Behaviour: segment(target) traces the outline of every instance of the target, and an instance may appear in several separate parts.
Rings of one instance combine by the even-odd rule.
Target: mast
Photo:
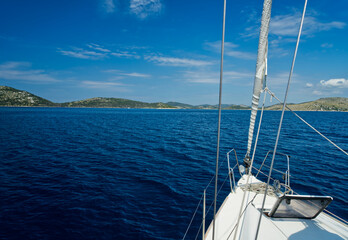
[[[253,96],[252,97],[251,112],[249,129],[247,151],[246,156],[244,160],[248,169],[250,162],[250,154],[256,117],[259,103],[260,94],[262,90],[266,68],[267,56],[268,36],[269,28],[271,13],[272,0],[265,0],[263,6],[263,10],[262,15],[260,32],[256,68],[254,80]]]

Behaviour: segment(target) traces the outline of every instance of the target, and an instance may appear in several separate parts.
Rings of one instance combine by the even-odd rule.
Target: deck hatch
[[[329,205],[333,198],[329,196],[322,196],[300,195],[284,195],[278,199],[275,204],[271,210],[268,214],[269,217],[280,218],[300,218],[313,219],[318,215]]]

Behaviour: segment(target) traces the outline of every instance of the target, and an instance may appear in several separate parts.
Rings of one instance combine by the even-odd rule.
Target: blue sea
[[[218,112],[214,110],[175,110],[75,108],[0,108],[0,239],[182,239],[203,192],[215,172],[216,140]],[[347,198],[348,194],[348,157],[338,150],[295,117],[290,112],[286,112],[278,148],[279,152],[291,155],[290,162],[291,185],[297,193],[331,195],[334,199],[327,209],[348,220]],[[220,192],[218,205],[227,196],[230,182],[225,181],[227,173],[226,153],[232,148],[236,149],[240,163],[245,155],[250,111],[222,110],[222,118],[219,181]],[[348,151],[348,113],[336,112],[298,112],[298,114],[346,151]],[[257,165],[261,164],[268,150],[273,150],[280,115],[279,111],[265,111],[255,160]],[[187,239],[195,239],[201,223],[202,209],[201,204],[187,234]],[[286,170],[286,158],[276,157],[275,169]],[[207,192],[207,209],[213,198],[212,185]],[[231,165],[235,164],[235,158],[231,155]]]

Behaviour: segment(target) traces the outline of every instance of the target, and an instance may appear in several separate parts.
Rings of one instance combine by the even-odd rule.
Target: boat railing
[[[237,186],[235,182],[239,179],[236,179],[236,174],[242,176],[244,175],[245,167],[241,164],[239,162],[236,150],[232,149],[226,153],[226,157],[228,166],[228,174],[217,191],[218,196],[226,182],[229,178],[230,187],[230,191],[234,192]],[[205,222],[207,221],[207,217],[213,205],[213,202],[207,205],[206,202],[206,192],[215,177],[214,175],[208,184],[204,189],[203,193],[199,201],[184,235],[182,239],[185,239],[193,221],[196,215],[200,205],[202,204],[203,215],[201,224],[196,234],[196,240],[198,237],[199,233],[202,233],[202,237],[204,240],[205,226]],[[292,191],[290,187],[290,174],[289,161],[290,157],[288,155],[280,153],[276,153],[286,157],[288,164],[288,168],[285,172],[274,169],[273,170],[284,175],[285,177],[285,183],[280,183],[277,179],[271,178],[274,182],[285,188],[287,192]],[[257,171],[257,175],[260,174],[267,176],[269,175],[262,171],[262,168],[270,168],[265,162],[268,156],[273,151],[268,151],[265,158],[262,163],[261,167],[259,169],[252,167]],[[232,158],[233,154],[235,159],[235,164],[231,167]],[[225,162],[222,161],[219,166],[219,170]]]
[[[277,152],[276,155],[280,155],[285,157],[287,162],[287,170],[285,171],[281,171],[277,169],[273,168],[273,171],[278,173],[282,175],[284,182],[284,183],[279,182],[279,180],[278,180],[271,178],[271,179],[277,183],[277,181],[278,181],[280,186],[284,187],[284,192],[287,192],[292,191],[290,185],[290,176],[291,178],[290,171],[290,156],[286,154],[279,152]],[[271,152],[273,155],[273,151],[271,150],[269,150],[265,156],[265,157],[260,167],[260,168],[253,167],[257,172],[255,176],[257,178],[260,173],[267,177],[268,177],[268,174],[263,172],[262,173],[262,168],[265,167],[269,169],[270,169],[270,166],[266,164],[265,163],[267,159]]]
[[[233,192],[236,185],[234,173],[235,168],[238,167],[238,170],[241,176],[242,176],[242,172],[241,174],[240,169],[241,171],[240,166],[238,160],[237,154],[235,149],[232,149],[226,154],[227,158],[228,168],[228,172],[230,184],[231,192]],[[235,166],[231,168],[230,161],[230,154],[233,150],[235,157],[236,161],[236,165],[233,165]]]
[[[237,169],[241,177],[243,175],[244,169],[245,169],[243,165],[240,165],[238,159],[237,154],[235,149],[231,149],[231,150],[227,152],[226,157],[227,155],[227,160],[228,166],[229,176],[231,192],[233,192],[236,186],[235,171]],[[292,191],[290,185],[290,156],[286,154],[278,152],[275,154],[285,157],[287,162],[287,170],[285,171],[281,171],[277,169],[273,168],[273,171],[278,173],[282,175],[284,182],[284,183],[279,181],[279,180],[272,178],[275,184],[279,186],[284,188],[284,192],[288,192]],[[273,151],[269,150],[266,155],[260,167],[260,168],[253,167],[257,172],[255,175],[257,178],[260,173],[262,174],[266,177],[268,177],[268,174],[263,172],[262,169],[265,168],[270,168],[270,166],[266,164],[265,163],[268,157]],[[232,167],[231,166],[230,159],[230,155],[233,151],[235,157],[236,163],[237,164]]]

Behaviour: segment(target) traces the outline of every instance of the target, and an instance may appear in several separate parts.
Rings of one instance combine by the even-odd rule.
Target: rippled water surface
[[[0,239],[178,239],[182,238],[205,188],[215,171],[217,111],[191,110],[88,109],[40,108],[0,108]],[[303,124],[290,113],[286,113],[278,150],[291,156],[291,186],[299,193],[330,195],[335,198],[328,209],[343,218],[348,219],[347,200],[347,157]],[[223,111],[221,137],[220,186],[227,175],[226,152],[233,148],[237,149],[238,159],[242,159],[246,151],[249,111]],[[301,116],[344,149],[348,151],[348,113],[330,112],[299,112]],[[268,150],[273,149],[280,112],[267,111],[264,116],[256,160],[260,164]],[[202,211],[200,206],[197,215],[188,234],[188,239],[194,239],[200,226]],[[227,181],[223,186],[219,196],[220,203],[228,193],[229,187]],[[284,170],[286,166],[286,159],[278,158],[275,167]],[[213,196],[213,188],[208,188],[208,206]]]

